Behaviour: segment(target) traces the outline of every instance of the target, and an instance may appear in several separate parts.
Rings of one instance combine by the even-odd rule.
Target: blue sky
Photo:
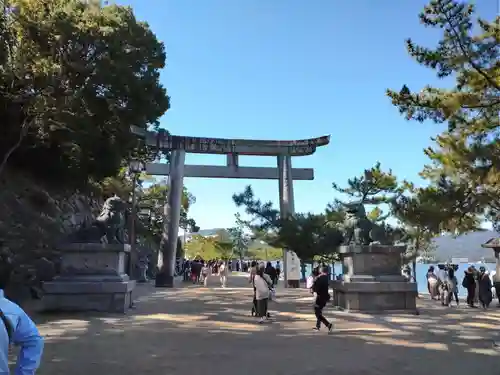
[[[341,184],[379,161],[401,178],[418,181],[418,173],[427,161],[422,149],[431,144],[430,137],[439,133],[440,127],[434,124],[421,124],[405,121],[385,95],[385,88],[399,89],[404,83],[415,90],[427,84],[445,85],[435,79],[433,72],[419,66],[406,53],[404,39],[411,36],[417,43],[434,46],[440,34],[420,26],[417,15],[427,2],[422,0],[405,1],[361,0],[345,1],[323,0],[305,1],[299,0],[128,0],[118,3],[131,5],[140,20],[147,21],[167,49],[167,67],[162,73],[162,82],[167,88],[172,101],[171,108],[160,123],[173,134],[195,136],[271,139],[301,139],[331,134],[331,143],[311,156],[293,159],[293,167],[315,168],[315,181],[298,181],[294,185],[296,212],[321,212],[335,196],[331,186],[333,181]],[[228,227],[233,225],[236,208],[230,197],[251,182],[257,197],[278,203],[278,182],[187,178],[185,184],[198,200],[189,211],[201,228]],[[212,155],[188,155],[186,163],[224,165],[225,157]],[[276,158],[256,157],[240,157],[240,165],[276,166]],[[480,14],[489,18],[496,12],[494,0],[479,0],[477,4]]]

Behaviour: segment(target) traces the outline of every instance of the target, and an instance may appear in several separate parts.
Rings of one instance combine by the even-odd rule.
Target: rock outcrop
[[[57,271],[57,263],[58,255],[56,249],[57,243],[81,226],[94,221],[102,203],[100,199],[75,191],[68,191],[45,186],[25,175],[11,171],[7,171],[0,177],[0,251],[9,253],[14,262],[15,270],[13,281],[13,288],[17,285],[25,285],[36,281],[45,281],[54,276]]]

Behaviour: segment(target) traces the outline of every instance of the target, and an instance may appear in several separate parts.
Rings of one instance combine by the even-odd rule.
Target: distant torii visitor
[[[153,175],[167,175],[169,186],[167,201],[165,208],[165,227],[158,267],[159,271],[156,277],[156,287],[173,287],[176,247],[178,237],[181,203],[184,177],[217,178],[255,179],[263,180],[268,179],[279,180],[280,213],[282,217],[294,214],[293,180],[314,180],[314,169],[293,169],[291,160],[292,156],[304,156],[311,155],[315,152],[317,147],[328,145],[330,140],[330,136],[301,140],[285,141],[208,138],[177,136],[172,135],[165,131],[151,132],[134,126],[131,131],[145,140],[146,146],[155,147],[159,150],[171,152],[170,164],[150,163],[146,165],[146,173]],[[284,248],[284,277],[286,286],[299,287],[300,274],[299,259],[296,254]],[[185,165],[185,153],[212,154],[226,155],[227,161],[227,166]],[[277,158],[277,168],[261,167],[241,167],[238,163],[238,155],[265,156],[273,156]]]

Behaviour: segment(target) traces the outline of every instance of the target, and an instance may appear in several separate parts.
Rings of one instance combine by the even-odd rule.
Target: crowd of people
[[[233,266],[237,272],[239,270],[249,273],[248,282],[253,286],[253,298],[251,310],[251,315],[258,318],[258,323],[262,324],[273,319],[268,309],[269,301],[275,300],[276,296],[275,289],[279,282],[281,271],[281,265],[278,260],[274,267],[271,262],[264,263],[255,261],[247,262],[237,262],[236,265],[231,262],[226,262],[219,260],[211,260],[207,261],[200,259],[191,260],[187,260],[180,264],[178,272],[183,275],[184,281],[200,284],[207,286],[209,276],[214,275],[219,275],[221,287],[226,288],[227,277],[228,273],[233,271]],[[323,310],[331,298],[329,291],[330,269],[325,266],[318,266],[312,270],[312,273],[308,279],[308,287],[313,297],[314,312],[316,317],[316,324],[313,329],[318,332],[323,324],[330,333],[334,325],[323,316]]]
[[[231,269],[231,264],[220,260],[212,260],[206,261],[202,259],[197,259],[193,260],[186,260],[178,265],[177,273],[183,275],[183,282],[191,282],[194,284],[202,284],[207,287],[209,276],[213,275],[217,275],[220,281],[221,287],[225,288],[227,283],[227,276]]]
[[[494,293],[496,294],[500,305],[500,294],[498,291],[494,292],[493,284],[489,273],[483,265],[478,270],[472,265],[465,270],[462,281],[462,286],[467,290],[466,302],[469,307],[474,308],[478,302],[483,309],[488,309],[493,300]],[[453,299],[458,307],[459,303],[459,296],[458,279],[455,273],[459,267],[452,265],[445,265],[440,268],[436,274],[434,266],[430,266],[426,275],[429,294],[432,299],[441,301],[443,306],[450,306]]]
[[[232,261],[233,260],[226,261],[215,259],[209,260],[207,261],[200,258],[192,260],[177,261],[176,273],[183,276],[183,281],[188,282],[190,281],[195,284],[202,284],[206,286],[208,285],[209,276],[217,275],[220,279],[221,287],[226,287],[228,273],[233,271],[240,272],[250,272],[251,268],[255,266],[255,261],[244,261],[240,260]],[[272,279],[274,285],[276,285],[280,277],[281,271],[280,261],[277,261],[274,267],[269,261],[265,267],[266,272]]]

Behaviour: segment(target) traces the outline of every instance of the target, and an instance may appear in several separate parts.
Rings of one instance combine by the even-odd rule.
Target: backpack
[[[468,281],[466,277],[464,277],[462,283],[462,287],[467,288],[468,286]]]
[[[12,339],[13,333],[14,330],[12,325],[8,318],[5,315],[1,309],[0,310],[0,318],[2,321],[6,329],[8,335],[9,341],[9,343]]]

